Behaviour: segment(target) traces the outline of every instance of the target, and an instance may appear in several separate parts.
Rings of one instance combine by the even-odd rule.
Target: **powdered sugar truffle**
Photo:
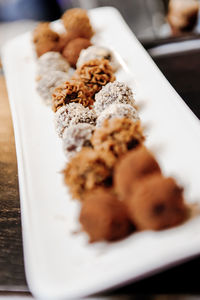
[[[128,104],[112,104],[109,106],[103,111],[101,113],[97,119],[96,127],[101,127],[103,123],[106,119],[119,118],[128,118],[132,120],[133,121],[137,121],[139,120],[139,116],[137,110],[132,106]]]
[[[91,145],[90,140],[93,132],[95,128],[95,126],[88,124],[84,123],[80,123],[75,125],[68,127],[70,128],[65,128],[64,132],[63,133],[63,149],[66,157],[69,158],[76,154],[78,152],[85,146],[90,147]]]
[[[59,137],[62,137],[65,129],[66,128],[73,125],[80,123],[87,123],[93,125],[95,125],[96,121],[96,116],[95,112],[87,107],[85,107],[81,104],[77,103],[70,103],[59,108],[55,114],[55,124],[56,132],[58,133]]]
[[[77,68],[81,67],[85,62],[96,59],[105,59],[109,60],[109,62],[113,70],[114,71],[115,71],[119,68],[119,64],[113,53],[110,49],[100,46],[91,46],[86,49],[83,49],[80,53],[76,66],[77,66]]]
[[[134,106],[135,102],[132,91],[125,83],[117,81],[115,81],[107,84],[95,95],[95,99],[94,108],[97,114],[99,114],[110,105],[113,104],[120,104],[118,103],[124,104],[128,104]]]
[[[67,73],[66,72],[56,71],[50,71],[45,74],[44,73],[39,81],[37,81],[37,86],[36,88],[38,92],[43,99],[46,104],[51,106],[52,104],[52,94],[55,88],[60,85],[64,82],[70,79]]]
[[[69,69],[69,63],[63,57],[59,52],[50,51],[48,52],[47,52],[41,56],[39,58],[37,62],[38,62],[38,67],[37,72],[38,76],[42,76],[42,75],[47,73],[51,71],[58,71],[67,72]]]

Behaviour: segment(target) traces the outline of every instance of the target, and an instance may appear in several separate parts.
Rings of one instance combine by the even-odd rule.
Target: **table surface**
[[[24,270],[22,241],[21,230],[20,209],[18,183],[17,168],[13,131],[11,118],[4,76],[0,74],[0,291],[19,291],[24,292],[28,291]],[[175,267],[156,275],[105,294],[109,296],[125,295],[144,294],[150,299],[152,294],[200,294],[199,276],[196,276],[200,268],[200,257],[196,257],[180,266]],[[154,59],[156,63],[167,78],[196,115],[200,119],[200,102],[199,98],[200,90],[199,80],[200,76],[200,51],[191,51],[186,53],[158,57]]]

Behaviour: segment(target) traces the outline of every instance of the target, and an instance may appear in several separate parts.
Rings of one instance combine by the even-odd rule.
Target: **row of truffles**
[[[77,181],[79,188],[76,190],[82,203],[79,219],[83,229],[89,236],[90,242],[119,240],[136,231],[145,230],[161,230],[175,226],[186,220],[188,214],[188,210],[185,204],[183,194],[183,189],[178,186],[173,178],[165,178],[162,174],[159,166],[153,155],[142,145],[141,145],[128,152],[112,167],[110,159],[104,152],[95,151],[91,149],[84,149],[74,158],[64,172],[66,181],[70,188],[73,184],[72,177]]]

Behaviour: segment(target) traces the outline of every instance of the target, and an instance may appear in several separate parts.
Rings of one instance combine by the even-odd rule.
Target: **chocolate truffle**
[[[108,60],[103,59],[101,60],[92,60],[84,64],[79,68],[76,71],[74,75],[74,79],[78,78],[86,85],[91,96],[93,96],[105,85],[109,82],[113,82],[115,79],[114,73],[108,61]]]
[[[101,127],[104,121],[108,119],[108,120],[114,118],[128,118],[135,122],[135,121],[139,120],[139,116],[137,110],[132,106],[128,104],[111,104],[103,111],[102,111],[97,119],[97,127]]]
[[[129,214],[137,229],[140,230],[159,230],[171,227],[179,224],[185,220],[187,211],[184,202],[183,193],[183,189],[178,186],[173,178],[165,178],[158,174],[145,176],[144,178],[137,187],[130,195],[128,202]]]
[[[81,37],[79,33],[79,32],[72,31],[70,32],[66,32],[61,34],[60,37],[60,45],[61,53],[66,45],[67,46],[68,43],[73,40],[77,38]]]
[[[74,39],[69,42],[64,48],[62,53],[64,57],[65,57],[72,67],[76,68],[76,63],[78,59],[80,53],[82,49],[84,49],[88,48],[91,44],[90,40],[83,38],[79,38],[81,37]]]
[[[69,68],[70,67],[68,63],[59,52],[50,51],[40,56],[37,62],[38,64],[37,70],[37,74],[40,76],[45,75],[50,72],[53,71],[55,71],[68,72]]]
[[[182,0],[170,0],[169,5],[168,14],[167,18],[172,30],[173,35],[178,35],[182,33],[183,32],[192,31],[196,24],[198,19],[199,3],[197,0],[184,1]]]
[[[88,107],[84,107],[82,104],[76,103],[71,103],[61,107],[55,114],[55,124],[56,132],[58,133],[59,137],[62,137],[64,131],[67,127],[80,123],[87,123],[93,125],[95,125],[96,121],[96,116],[94,111],[89,109]]]
[[[93,125],[85,123],[79,123],[70,127],[65,129],[63,133],[63,148],[66,158],[70,158],[76,154],[77,152],[81,151],[82,147],[91,147],[91,143],[90,140],[95,127]]]
[[[76,66],[77,66],[77,68],[81,67],[83,64],[91,60],[98,59],[107,59],[109,62],[113,70],[114,71],[115,71],[119,68],[119,64],[112,51],[106,47],[98,46],[94,45],[96,46],[91,46],[86,49],[83,49],[80,53]]]
[[[133,106],[135,105],[135,102],[132,91],[125,83],[117,81],[115,81],[107,84],[102,88],[100,92],[99,92],[95,95],[95,99],[94,110],[95,108],[97,114],[99,114],[106,108],[110,105],[113,104],[129,104]]]
[[[126,201],[132,189],[136,187],[139,180],[144,177],[150,174],[157,173],[161,173],[160,168],[156,160],[152,154],[143,146],[141,146],[126,153],[116,165],[114,173],[114,186],[119,198]]]
[[[110,120],[105,120],[102,127],[95,130],[91,140],[92,146],[93,144],[94,149],[99,150],[106,153],[108,152],[116,159],[127,152],[127,151],[132,149],[136,147],[142,143],[144,139],[139,121],[135,122],[127,118],[123,118],[119,119],[115,118]]]
[[[72,31],[79,32],[79,36],[89,39],[93,36],[94,33],[91,25],[90,22],[89,18],[87,14],[87,11],[80,8],[75,8],[67,10],[63,15],[62,18],[63,23],[65,27],[68,32]]]
[[[125,237],[130,233],[132,228],[128,217],[126,209],[123,203],[118,200],[115,196],[105,189],[98,189],[85,196],[83,201],[79,219],[83,229],[89,236],[91,242],[104,241],[113,241],[121,239]]]
[[[59,38],[59,37],[58,33],[57,33],[50,29],[50,28],[47,23],[44,25],[38,25],[38,28],[35,29],[33,36],[33,40],[35,45],[35,49],[38,57],[39,57],[43,54],[49,51],[60,51]]]
[[[86,107],[92,105],[93,101],[88,93],[88,90],[84,83],[80,81],[76,81],[70,80],[71,81],[67,81],[62,85],[60,86],[55,89],[53,95],[52,93],[53,105],[53,111],[57,111],[58,109],[64,105],[74,102],[75,103],[79,103]]]
[[[64,178],[65,182],[68,186],[73,198],[82,200],[84,196],[87,192],[91,192],[94,189],[103,186],[110,187],[112,184],[112,172],[114,160],[113,162],[112,158],[108,154],[88,148],[84,148],[74,156],[67,165],[64,171]]]
[[[66,72],[56,71],[51,71],[43,75],[39,81],[37,81],[37,86],[36,88],[38,92],[46,104],[52,106],[52,94],[55,88],[64,82],[68,79],[69,79],[68,75]]]

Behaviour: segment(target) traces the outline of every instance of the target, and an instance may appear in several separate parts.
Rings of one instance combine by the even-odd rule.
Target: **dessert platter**
[[[200,253],[200,218],[199,214],[200,190],[199,180],[200,174],[200,126],[199,122],[161,73],[130,30],[116,9],[107,7],[92,10],[87,12],[81,9],[73,9],[65,12],[61,20],[51,23],[40,23],[33,32],[29,32],[16,38],[5,45],[2,53],[15,134],[19,179],[25,266],[27,279],[31,292],[38,298],[53,299],[76,298],[99,292],[149,275]]]

